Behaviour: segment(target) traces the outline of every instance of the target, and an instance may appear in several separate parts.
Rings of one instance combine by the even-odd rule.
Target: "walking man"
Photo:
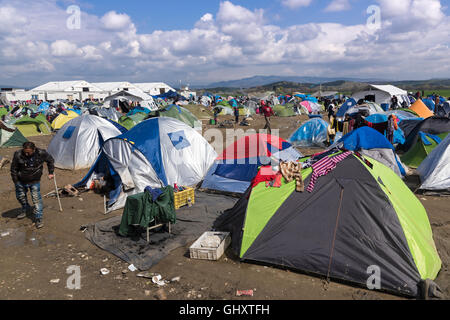
[[[263,113],[265,118],[266,124],[263,130],[268,129],[268,133],[271,134],[271,130],[270,117],[274,115],[274,111],[273,110],[269,105],[265,103],[263,107]]]
[[[37,148],[33,142],[25,142],[22,149],[15,152],[11,166],[11,176],[15,185],[16,197],[19,202],[22,206],[22,213],[17,217],[19,220],[27,217],[27,209],[30,209],[27,198],[27,193],[30,189],[34,210],[35,225],[37,229],[43,228],[43,203],[40,191],[40,182],[43,172],[43,165],[46,161],[49,175],[47,176],[50,180],[54,179],[54,158],[44,150]]]

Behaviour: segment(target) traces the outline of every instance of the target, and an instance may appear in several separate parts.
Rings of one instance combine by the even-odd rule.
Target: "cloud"
[[[110,11],[102,17],[101,21],[106,29],[109,30],[119,31],[128,28],[132,25],[131,18],[126,14],[119,14],[114,11]]]
[[[282,0],[282,5],[284,6],[292,9],[296,9],[302,7],[307,7],[311,4],[312,0]]]
[[[225,1],[221,2],[217,12],[201,13],[198,20],[192,27],[179,30],[158,30],[148,33],[140,32],[128,14],[111,11],[98,16],[82,12],[80,30],[71,30],[66,27],[67,14],[64,7],[59,6],[57,0],[31,1],[0,0],[0,19],[9,22],[0,27],[0,82],[30,86],[49,81],[78,79],[83,78],[88,81],[133,81],[137,82],[188,79],[190,83],[206,83],[261,74],[293,74],[309,76],[325,76],[395,78],[420,78],[449,76],[450,70],[450,18],[445,15],[441,3],[436,0],[400,0],[396,1],[376,0],[381,10],[382,26],[380,30],[373,32],[364,24],[345,25],[337,23],[306,23],[296,22],[284,27],[271,24],[266,17],[273,13],[262,9],[251,9]],[[303,5],[309,5],[312,1],[302,1]],[[331,1],[329,5],[335,4],[343,1]]]
[[[345,11],[351,9],[350,1],[348,0],[333,0],[325,9],[326,12],[336,12]]]

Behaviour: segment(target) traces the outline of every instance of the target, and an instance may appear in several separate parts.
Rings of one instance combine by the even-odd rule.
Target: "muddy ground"
[[[244,299],[271,300],[312,300],[335,299],[340,300],[381,299],[404,299],[400,297],[333,282],[326,284],[321,278],[275,268],[240,262],[229,249],[219,261],[190,260],[188,252],[190,244],[175,250],[149,271],[162,274],[164,280],[179,276],[181,281],[171,283],[160,289],[148,279],[136,277],[137,272],[126,271],[129,264],[88,242],[79,227],[104,219],[103,198],[95,194],[88,193],[79,198],[62,198],[63,213],[59,212],[57,198],[44,198],[44,228],[38,231],[34,227],[30,218],[18,222],[15,218],[20,211],[10,176],[9,165],[0,171],[0,234],[9,234],[0,238],[0,299],[55,299],[59,300],[114,299],[152,300],[157,299],[182,300],[240,300]],[[450,197],[417,196],[426,208],[433,229],[435,242],[443,264],[436,282],[445,293],[446,298],[450,297],[450,275],[448,268],[450,257]],[[307,119],[305,115],[287,118],[272,118],[272,128],[279,128],[281,138],[286,138]],[[66,273],[67,267],[73,265],[81,267],[81,290],[66,289],[66,281],[70,275]],[[56,170],[57,181],[59,186],[75,183],[83,177],[87,170],[73,172]],[[264,125],[264,118],[256,115],[249,126],[241,129],[261,129]],[[42,136],[29,139],[45,149],[53,136]],[[43,177],[41,190],[44,195],[54,190],[54,183]],[[254,289],[254,297],[236,297],[236,290]],[[0,149],[0,155],[11,159],[15,149]],[[413,190],[418,182],[417,177],[408,177],[408,184]],[[100,268],[110,269],[109,275],[100,275]],[[319,151],[300,149],[306,156]],[[230,120],[230,116],[219,117],[219,121]],[[122,215],[119,210],[110,215]],[[205,128],[213,127],[205,124]]]

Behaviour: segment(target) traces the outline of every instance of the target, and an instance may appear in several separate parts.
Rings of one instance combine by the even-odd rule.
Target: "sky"
[[[257,75],[270,75],[367,78],[392,80],[418,80],[436,78],[450,78],[450,0],[237,0],[223,1],[207,0],[177,1],[107,0],[0,0],[0,85],[31,87],[50,81],[81,80],[92,82],[120,81],[139,82],[163,81],[173,84],[201,85],[219,81],[240,79]]]

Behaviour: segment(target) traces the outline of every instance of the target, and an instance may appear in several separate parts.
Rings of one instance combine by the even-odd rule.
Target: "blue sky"
[[[89,81],[128,81],[132,82],[163,81],[174,83],[180,81],[195,84],[206,84],[218,81],[239,79],[256,75],[273,75],[369,78],[404,80],[439,78],[450,78],[450,29],[449,0],[258,0],[194,0],[190,1],[96,0],[0,0],[0,84],[31,86],[47,81],[82,79]],[[77,4],[81,11],[79,28],[69,27],[70,17],[65,8]],[[380,14],[368,23],[367,8],[376,5]]]

